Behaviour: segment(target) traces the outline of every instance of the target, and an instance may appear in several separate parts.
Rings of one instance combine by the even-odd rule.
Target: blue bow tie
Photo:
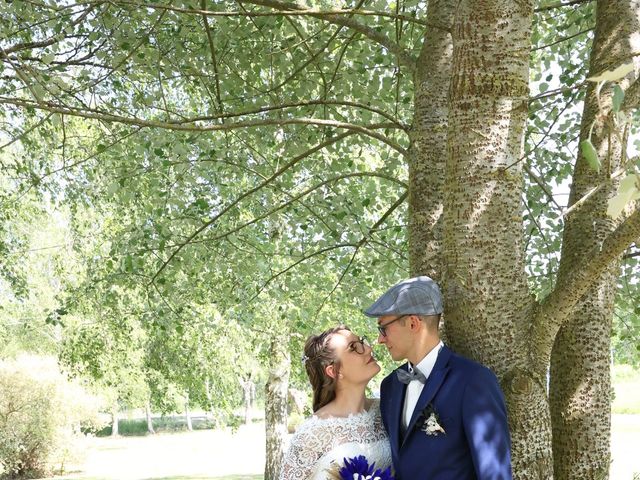
[[[399,369],[395,372],[399,381],[405,384],[409,384],[412,381],[417,380],[424,384],[426,383],[426,379],[425,375],[420,372],[417,368],[413,368],[413,372],[406,371],[403,369]]]

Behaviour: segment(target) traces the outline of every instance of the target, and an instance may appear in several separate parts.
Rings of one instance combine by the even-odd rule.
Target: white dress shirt
[[[407,386],[403,410],[403,415],[402,419],[403,423],[403,431],[405,431],[409,424],[414,410],[421,393],[424,387],[424,384],[417,380],[412,380]],[[438,354],[443,346],[443,342],[441,341],[414,367],[409,363],[408,368],[409,372],[413,372],[413,368],[417,368],[427,379],[432,371],[437,359]]]

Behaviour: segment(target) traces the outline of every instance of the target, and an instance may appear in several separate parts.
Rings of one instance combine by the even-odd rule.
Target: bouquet
[[[329,471],[330,475],[333,480],[395,480],[391,472],[391,467],[388,467],[384,470],[375,468],[375,462],[369,465],[368,461],[365,456],[361,455],[350,459],[344,458],[344,463],[342,467],[337,466],[333,469]]]

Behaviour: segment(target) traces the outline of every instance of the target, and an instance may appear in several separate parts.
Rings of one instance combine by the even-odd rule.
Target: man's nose
[[[387,343],[386,342],[386,337],[380,333],[379,334],[377,340],[378,343],[381,344]]]

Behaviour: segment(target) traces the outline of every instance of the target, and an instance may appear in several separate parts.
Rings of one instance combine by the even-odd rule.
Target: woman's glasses
[[[366,347],[370,347],[370,344],[367,339],[363,337],[359,337],[359,339],[349,343],[347,349],[352,352],[359,354],[365,354]]]

